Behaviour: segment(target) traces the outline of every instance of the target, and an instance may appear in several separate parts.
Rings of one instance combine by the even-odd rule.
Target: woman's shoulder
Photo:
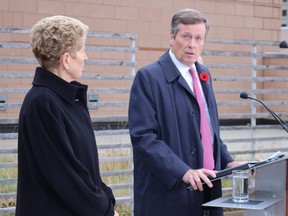
[[[38,86],[33,86],[28,92],[25,97],[23,101],[22,107],[34,107],[34,109],[43,110],[48,108],[51,104],[55,104],[59,102],[56,101],[59,101],[59,98],[53,91],[46,87]]]

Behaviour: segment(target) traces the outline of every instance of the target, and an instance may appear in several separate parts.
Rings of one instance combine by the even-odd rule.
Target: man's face
[[[186,25],[182,24],[179,25],[179,29],[176,35],[171,34],[170,37],[170,46],[173,53],[178,60],[179,61],[184,64],[190,67],[193,63],[197,61],[199,56],[200,56],[203,49],[205,40],[206,28],[204,23],[200,23],[198,24],[190,24]]]

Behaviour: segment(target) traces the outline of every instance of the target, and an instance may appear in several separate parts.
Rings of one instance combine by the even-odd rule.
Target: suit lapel
[[[179,84],[184,88],[191,94],[194,96],[193,92],[192,91],[187,83],[183,77],[181,76],[179,71],[173,62],[169,55],[169,51],[167,51],[164,55],[160,57],[159,61],[159,65],[160,64],[167,81],[168,83],[172,82],[177,79],[178,79]]]
[[[209,106],[209,97],[211,89],[211,88],[210,84],[211,86],[210,80],[206,81],[202,81],[200,80],[200,81],[202,88],[207,104],[208,108]],[[209,74],[209,79],[211,79],[211,78],[210,74],[206,68],[202,66],[197,62],[195,64],[199,79],[200,79],[200,74],[202,73],[206,73]]]

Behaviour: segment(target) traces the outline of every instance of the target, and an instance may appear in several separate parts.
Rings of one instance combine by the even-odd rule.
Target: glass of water
[[[250,171],[248,170],[233,170],[232,174],[233,182],[233,192],[232,197],[234,202],[238,203],[242,203],[249,202],[249,179]]]

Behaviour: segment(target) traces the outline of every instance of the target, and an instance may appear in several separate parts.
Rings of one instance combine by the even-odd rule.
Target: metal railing
[[[93,122],[127,122],[127,116],[126,112],[128,105],[129,91],[136,69],[136,53],[138,50],[136,46],[137,35],[133,34],[103,33],[105,32],[88,32],[86,51],[88,56],[98,54],[99,59],[91,57],[87,62],[85,72],[81,78],[83,82],[91,81],[101,83],[101,88],[93,83],[89,84],[88,95],[88,104]],[[16,196],[17,174],[17,131],[18,115],[23,97],[27,93],[31,86],[31,82],[34,76],[34,71],[37,63],[31,52],[27,55],[15,55],[15,53],[29,51],[28,37],[29,29],[9,28],[0,28],[0,32],[4,38],[7,37],[7,41],[0,41],[0,50],[3,54],[0,58],[0,80],[12,80],[19,83],[25,82],[28,84],[19,86],[3,84],[0,89],[0,113],[13,116],[9,118],[0,117],[0,128],[11,124],[17,128],[13,132],[0,133],[0,173],[4,173],[0,179],[0,200],[15,200]],[[128,131],[119,129],[120,130],[100,131],[95,131],[98,147],[101,175],[105,182],[112,188],[116,195],[117,206],[123,204],[128,205],[132,209],[133,198],[132,193],[132,171],[133,173],[131,146],[126,136],[123,142],[119,143],[120,138]],[[126,115],[115,116],[99,114],[104,109],[116,108],[115,113],[119,110]],[[14,214],[15,207],[0,203],[4,206],[0,210],[0,215],[9,214]],[[109,100],[115,95],[120,95],[121,100]],[[20,65],[20,69],[7,69],[11,66]],[[108,135],[107,141],[100,139]],[[116,42],[125,45],[121,46],[117,45]],[[116,137],[117,142],[110,137]],[[7,191],[6,187],[13,188]],[[21,38],[16,36],[21,33]],[[94,41],[94,37],[99,40]],[[124,164],[120,168],[119,164]],[[118,71],[122,71],[121,75]],[[16,112],[15,116],[12,112]],[[20,42],[17,40],[24,40]],[[108,97],[105,95],[112,95]]]
[[[218,39],[208,39],[206,49],[203,53],[204,61],[209,68],[213,77],[213,83],[219,109],[221,121],[233,121],[235,124],[221,126],[222,137],[233,156],[251,159],[259,158],[263,154],[269,154],[278,150],[287,151],[286,143],[288,139],[287,135],[281,132],[280,126],[274,125],[259,125],[256,120],[263,119],[271,119],[270,114],[261,109],[259,104],[249,101],[244,101],[238,97],[241,92],[246,91],[253,96],[263,99],[267,105],[275,107],[281,117],[288,117],[287,101],[285,97],[288,91],[285,87],[271,88],[266,84],[277,83],[284,83],[288,81],[285,75],[288,68],[288,63],[275,65],[265,62],[265,58],[287,58],[286,54],[277,53],[278,43],[274,42]],[[136,71],[136,54],[137,50],[136,43],[137,36],[132,34],[98,33],[90,32],[87,40],[97,38],[102,41],[98,44],[92,42],[85,47],[92,56],[100,56],[99,60],[94,57],[87,62],[88,72],[83,75],[82,79],[92,84],[88,92],[90,96],[89,105],[93,122],[106,122],[107,126],[111,122],[128,122],[127,114],[128,102],[131,83]],[[20,87],[9,83],[0,88],[0,109],[4,113],[0,119],[0,125],[17,125],[18,120],[16,116],[21,106],[22,98],[29,89],[33,74],[29,71],[37,64],[31,54],[29,55],[24,51],[30,49],[25,39],[13,39],[15,34],[29,34],[29,29],[0,28],[0,34],[12,34],[6,41],[0,42],[0,52],[5,53],[0,59],[0,80],[17,80],[22,83]],[[133,172],[132,151],[127,126],[116,130],[99,130],[95,131],[99,152],[101,171],[104,181],[110,182],[110,178],[124,178],[117,183],[108,183],[115,193],[118,204],[127,204],[133,209],[133,183],[132,176]],[[0,155],[4,157],[8,156],[7,161],[0,162],[0,169],[4,170],[17,169],[17,148],[16,144],[17,136],[17,128],[14,132],[0,133],[0,139],[2,143],[0,150]],[[17,177],[8,175],[0,178],[0,185],[16,185]],[[7,191],[3,189],[0,194],[0,199],[15,199],[16,191]],[[110,163],[126,163],[126,167],[113,170],[105,169],[105,166]],[[0,215],[14,213],[15,207],[2,207],[0,211]],[[128,46],[116,46],[120,39],[128,40]],[[119,96],[120,100],[113,100],[106,95]],[[245,125],[237,124],[242,119],[248,120]],[[94,85],[91,81],[98,82],[99,86]],[[113,85],[118,81],[123,83],[119,85]],[[275,75],[268,73],[276,71]],[[272,97],[280,96],[277,100]],[[264,148],[261,143],[265,143]]]
[[[288,149],[285,144],[288,139],[285,131],[276,134],[270,131],[275,128],[282,130],[280,126],[276,124],[267,124],[263,125],[255,120],[266,119],[272,120],[269,122],[276,122],[271,115],[261,104],[251,100],[246,100],[240,99],[240,93],[246,92],[253,97],[263,101],[265,104],[275,110],[281,118],[287,119],[288,115],[288,87],[284,86],[288,79],[288,51],[279,48],[279,42],[243,40],[207,39],[208,49],[214,45],[222,44],[223,48],[222,50],[203,51],[203,56],[208,58],[212,56],[212,60],[208,60],[206,64],[210,70],[213,76],[213,83],[226,83],[226,85],[218,86],[214,88],[216,96],[222,95],[222,100],[217,99],[217,105],[219,109],[230,107],[232,112],[220,112],[219,118],[223,121],[231,119],[235,121],[244,119],[248,120],[245,125],[231,126],[222,126],[221,131],[228,131],[236,130],[240,132],[249,129],[249,135],[235,138],[227,138],[223,141],[230,146],[240,146],[244,143],[250,143],[249,149],[233,148],[231,152],[234,155],[250,155],[252,160],[259,158],[259,155],[267,154],[275,152],[276,148],[287,153]],[[222,57],[224,63],[213,63],[213,58]],[[268,136],[265,137],[257,135],[255,131],[261,131]],[[263,146],[259,148],[259,143],[270,143],[276,144]],[[279,60],[271,63],[271,60]],[[216,75],[212,72],[216,70]],[[279,146],[276,145],[280,142]]]

